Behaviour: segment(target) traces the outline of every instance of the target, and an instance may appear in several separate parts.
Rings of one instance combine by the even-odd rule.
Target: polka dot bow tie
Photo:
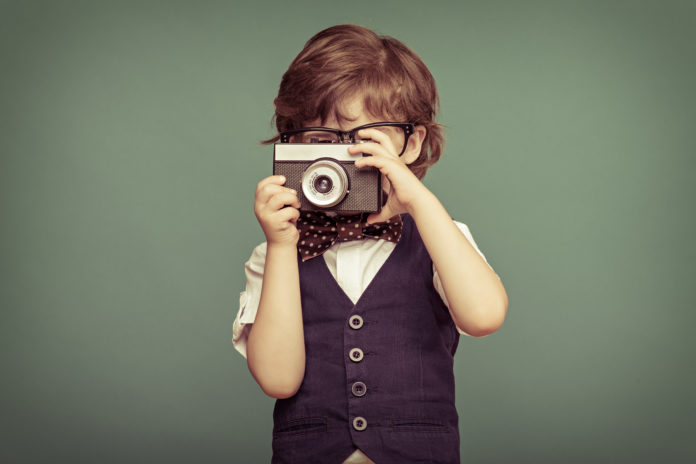
[[[384,222],[368,224],[367,219],[369,213],[330,216],[322,212],[312,212],[302,211],[296,224],[300,234],[297,247],[303,261],[319,256],[335,243],[368,238],[375,239],[383,239],[397,243],[400,239],[402,228],[402,221],[400,216],[396,215]]]

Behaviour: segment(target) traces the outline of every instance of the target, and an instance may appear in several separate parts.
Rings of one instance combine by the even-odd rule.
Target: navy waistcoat
[[[458,415],[455,406],[455,386],[452,361],[460,338],[450,314],[433,285],[432,263],[412,218],[404,214],[402,238],[357,303],[353,304],[332,276],[322,257],[299,263],[301,295],[306,355],[305,375],[301,387],[293,397],[277,400],[274,408],[273,463],[318,463],[339,464],[358,447],[377,464],[394,463],[459,463]]]

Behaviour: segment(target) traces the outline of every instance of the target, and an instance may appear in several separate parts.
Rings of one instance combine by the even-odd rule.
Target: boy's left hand
[[[422,198],[428,190],[408,167],[401,158],[396,155],[396,150],[392,141],[388,135],[376,129],[363,129],[357,134],[363,138],[371,138],[370,142],[364,142],[348,148],[349,153],[355,155],[366,153],[372,155],[361,158],[355,161],[356,167],[375,166],[385,176],[390,185],[387,201],[380,213],[371,214],[367,221],[371,223],[384,221],[394,216],[405,212],[412,213],[412,209],[417,199]]]

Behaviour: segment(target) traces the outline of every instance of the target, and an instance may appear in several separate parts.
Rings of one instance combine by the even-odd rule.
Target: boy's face
[[[355,97],[346,101],[341,108],[341,114],[345,115],[349,119],[339,121],[332,115],[327,121],[322,121],[318,119],[306,122],[304,127],[327,127],[347,131],[360,126],[376,122],[405,122],[403,121],[392,121],[383,118],[375,117],[366,112],[361,97]],[[406,164],[410,164],[418,158],[426,131],[425,126],[415,126],[415,132],[409,138],[404,151],[399,158]],[[405,136],[402,130],[397,127],[383,127],[380,130],[388,135],[391,140],[394,147],[399,147],[394,150],[393,156],[397,156],[399,148],[403,147]],[[391,189],[388,179],[382,174],[382,184],[384,190],[388,195]]]
[[[320,126],[337,129],[344,131],[348,131],[360,126],[377,122],[407,122],[405,121],[393,121],[388,118],[378,117],[372,116],[364,110],[362,99],[359,97],[355,97],[346,101],[341,108],[341,114],[346,115],[347,119],[339,121],[332,114],[327,121],[322,121],[318,119],[310,121],[304,124],[305,127],[316,127]],[[408,144],[404,151],[400,157],[405,164],[409,164],[416,160],[420,152],[422,141],[425,135],[425,128],[417,126],[416,133],[409,137]],[[396,151],[395,156],[404,145],[405,135],[402,129],[398,127],[393,127],[383,126],[378,129],[389,136]]]

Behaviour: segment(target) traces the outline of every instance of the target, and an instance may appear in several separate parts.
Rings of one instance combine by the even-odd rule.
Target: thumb
[[[393,205],[388,201],[386,205],[382,209],[379,213],[373,213],[368,216],[367,220],[368,224],[376,223],[379,222],[383,222],[399,213],[393,209]]]

